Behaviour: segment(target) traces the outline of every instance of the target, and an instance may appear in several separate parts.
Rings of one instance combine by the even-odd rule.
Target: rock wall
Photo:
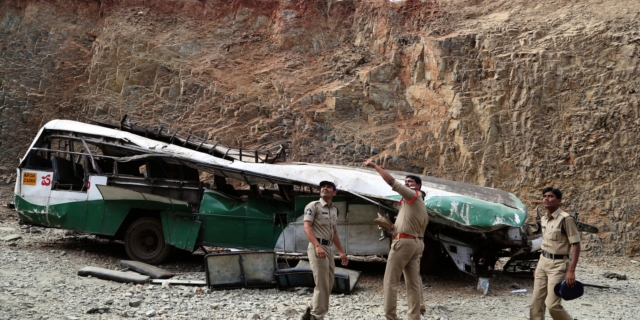
[[[18,158],[23,156],[30,141],[46,119],[58,116],[74,117],[81,110],[84,91],[80,86],[86,81],[91,57],[91,47],[96,36],[87,30],[92,30],[91,21],[78,18],[75,12],[67,12],[46,4],[42,6],[26,1],[5,1],[0,8],[0,144],[0,181],[8,185],[18,163]],[[50,20],[41,17],[56,17]]]
[[[539,189],[550,184],[565,191],[565,211],[579,211],[581,219],[600,228],[599,235],[585,235],[585,250],[634,255],[640,249],[637,199],[640,195],[637,179],[640,35],[639,30],[640,4],[634,1],[545,1],[533,3],[522,1],[407,0],[400,2],[379,1],[214,0],[29,1],[11,0],[0,5],[0,155],[0,184],[13,185],[16,163],[43,122],[57,118],[87,118],[117,121],[126,113],[142,123],[159,124],[227,144],[265,148],[282,143],[288,146],[290,160],[358,165],[364,159],[374,157],[387,168],[420,173],[508,190],[525,200],[532,217],[539,203]],[[11,189],[0,196],[10,198]]]

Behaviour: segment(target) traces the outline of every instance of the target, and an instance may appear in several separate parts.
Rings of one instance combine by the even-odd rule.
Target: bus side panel
[[[272,250],[282,231],[282,224],[286,224],[286,214],[289,210],[285,203],[280,203],[275,200],[260,196],[250,195],[246,201],[231,198],[212,192],[206,192],[201,203],[199,216],[202,223],[199,240],[207,245]],[[284,214],[282,223],[276,221],[275,214]]]
[[[49,226],[80,231],[83,231],[85,227],[85,219],[87,204],[86,199],[87,195],[83,192],[63,191],[52,190],[50,196],[47,216],[48,218]]]
[[[291,211],[286,205],[286,203],[270,198],[257,196],[249,196],[248,203],[247,219],[245,225],[245,247],[251,248],[268,247],[268,249],[273,249],[278,238],[282,232],[284,226],[286,226],[286,220],[287,212]],[[276,221],[276,214],[282,214],[282,221]]]
[[[17,170],[16,181],[14,189],[14,197],[20,194],[21,192],[22,179],[21,170],[18,168]]]
[[[100,233],[106,235],[115,235],[129,213],[136,214],[136,208],[147,209],[153,210],[152,203],[136,200],[106,200],[104,203],[104,218],[100,220],[101,229]]]
[[[233,247],[243,247],[244,233],[246,217],[246,203],[217,194],[218,193],[205,192],[200,208],[200,213],[202,224],[200,230],[200,240],[207,245]]]
[[[19,193],[14,195],[15,208],[22,219],[29,223],[45,226],[50,226],[47,215],[47,209],[51,187],[51,181],[52,171],[40,171],[28,169],[24,169],[18,174],[16,185],[20,184]]]
[[[85,228],[85,232],[101,234],[107,234],[111,235],[116,232],[109,232],[104,230],[105,207],[105,203],[97,187],[99,185],[105,185],[108,177],[93,175],[89,175],[89,182],[87,186],[88,201],[85,219],[86,219]]]
[[[165,242],[170,244],[179,249],[193,251],[200,228],[201,222],[169,213],[163,212],[161,216],[162,223],[165,240]]]
[[[102,210],[104,213],[98,220],[98,215],[96,214],[95,218],[87,219],[88,224],[90,220],[93,225],[91,232],[96,234],[109,235],[115,235],[126,218],[129,214],[133,215],[132,218],[134,220],[140,217],[147,216],[151,213],[159,213],[170,209],[166,203],[160,203],[152,201],[140,200],[103,200],[102,205],[98,204],[96,207],[96,213]],[[104,207],[103,211],[100,207]]]
[[[16,195],[14,199],[15,207],[21,219],[30,224],[33,224],[45,226],[49,226],[47,219],[47,206],[42,206],[34,204],[28,201],[23,197]]]

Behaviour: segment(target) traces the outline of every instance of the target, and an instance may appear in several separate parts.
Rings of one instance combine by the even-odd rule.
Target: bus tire
[[[136,220],[128,227],[124,237],[125,248],[128,256],[133,260],[135,260],[150,264],[158,264],[162,262],[168,257],[171,252],[172,246],[166,243],[164,237],[161,221],[155,218],[145,217]]]

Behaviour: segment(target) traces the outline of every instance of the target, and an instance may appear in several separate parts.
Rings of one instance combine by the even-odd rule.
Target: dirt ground
[[[0,319],[115,319],[123,317],[142,318],[154,317],[192,319],[298,319],[311,295],[309,290],[298,288],[283,290],[232,290],[212,291],[200,287],[145,285],[133,285],[76,276],[77,270],[87,265],[122,271],[120,260],[128,259],[122,244],[62,230],[25,226],[19,226],[16,212],[2,207],[0,214]],[[445,275],[423,275],[423,297],[427,311],[422,319],[527,319],[533,283],[532,279],[495,274],[490,281],[490,290],[485,298],[476,288],[477,279],[453,270]],[[633,319],[640,311],[637,298],[640,294],[640,259],[613,257],[593,257],[580,259],[576,276],[585,283],[610,287],[606,289],[587,287],[583,298],[563,303],[573,316],[579,319]],[[349,267],[363,272],[353,295],[332,295],[329,319],[380,319],[382,315],[382,280],[384,273],[384,262],[352,262]],[[203,252],[179,254],[159,267],[175,273],[177,279],[204,280]],[[406,296],[403,288],[399,293],[399,315],[406,313]],[[607,271],[626,276],[627,280],[610,279],[604,276]],[[140,307],[132,307],[131,303],[135,298],[144,301]],[[21,236],[16,240],[5,240],[12,235]],[[525,289],[526,293],[511,293],[519,289]]]

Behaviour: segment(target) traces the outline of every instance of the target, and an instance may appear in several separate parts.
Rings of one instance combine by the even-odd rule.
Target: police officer
[[[421,186],[421,179],[416,176],[410,175],[405,178],[405,184],[398,182],[388,173],[376,164],[368,160],[364,162],[364,166],[374,168],[389,185],[403,197],[400,203],[400,210],[393,227],[394,235],[387,261],[383,283],[385,319],[397,320],[397,294],[401,273],[405,278],[408,304],[408,319],[419,320],[421,303],[422,283],[419,272],[420,266],[420,261],[424,247],[423,236],[429,220],[423,197],[420,192]]]
[[[555,285],[565,279],[569,287],[575,287],[575,273],[580,251],[580,235],[574,218],[559,208],[562,200],[562,192],[556,188],[547,187],[542,190],[543,200],[543,205],[547,210],[547,214],[541,217],[541,222],[543,237],[543,241],[541,246],[542,252],[534,274],[534,284],[533,295],[530,310],[530,319],[537,320],[545,318],[545,305],[554,320],[574,320],[561,305],[561,298],[556,295],[554,291]],[[571,259],[568,258],[571,252]]]
[[[307,252],[315,283],[316,284],[311,304],[301,318],[302,320],[319,319],[323,319],[329,308],[329,297],[333,287],[335,266],[334,256],[332,252],[332,244],[334,244],[340,255],[341,262],[344,267],[348,264],[348,259],[341,245],[337,232],[337,226],[338,210],[332,201],[337,192],[335,184],[329,181],[321,181],[319,185],[320,187],[320,200],[311,202],[305,207],[304,214],[304,231],[309,241],[309,244]]]

